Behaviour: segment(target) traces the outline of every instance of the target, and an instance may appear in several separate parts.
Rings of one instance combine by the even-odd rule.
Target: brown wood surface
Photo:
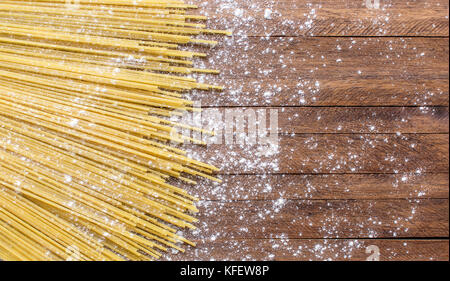
[[[208,116],[208,110],[217,110],[223,117],[227,111],[242,111],[242,113],[249,109],[257,112],[261,110],[265,111],[268,118],[270,115],[270,110],[276,110],[278,118],[278,134],[320,134],[333,133],[346,134],[350,133],[357,134],[395,134],[399,133],[406,134],[411,133],[432,134],[449,132],[448,122],[449,114],[448,107],[440,106],[428,107],[341,107],[236,107],[209,107],[203,111],[204,116]],[[203,127],[207,128],[210,124],[208,118],[203,118]],[[225,126],[223,122],[219,124],[219,128],[223,130]],[[188,124],[195,125],[195,123],[191,122]],[[269,127],[269,122],[265,125]],[[218,124],[212,124],[211,125],[218,126]]]
[[[302,175],[294,174],[252,175],[221,175],[222,183],[212,183],[207,180],[202,180],[195,186],[186,186],[187,191],[203,200],[208,201],[253,200],[278,200],[281,193],[285,199],[300,200],[348,200],[403,199],[427,199],[434,198],[449,199],[449,178],[448,173],[424,173],[420,174],[410,173],[400,173],[398,174],[306,174]]]
[[[208,59],[198,59],[197,65],[222,70],[219,76],[198,76],[206,81],[224,85],[224,92],[194,92],[187,96],[201,102],[201,107],[216,108],[221,112],[238,109],[277,109],[279,150],[261,145],[239,145],[217,144],[206,147],[187,145],[188,154],[222,168],[219,175],[223,183],[200,180],[198,185],[183,185],[186,189],[200,198],[197,229],[183,234],[197,243],[197,247],[188,247],[185,253],[168,253],[165,258],[171,260],[367,260],[374,245],[379,249],[380,260],[449,260],[449,230],[448,117],[449,93],[448,2],[440,0],[406,1],[380,0],[381,9],[368,9],[363,1],[328,0],[324,1],[287,0],[281,1],[207,1],[193,0],[209,18],[208,26],[234,30],[234,37],[220,38],[218,47],[203,50],[209,54]],[[264,17],[265,9],[271,10],[270,19]]]
[[[360,106],[399,106],[448,105],[449,88],[448,83],[448,74],[449,42],[448,38],[390,38],[383,37],[369,38],[278,37],[248,37],[234,36],[211,50],[206,50],[210,57],[209,61],[201,61],[205,66],[221,70],[221,75],[214,77],[206,77],[208,81],[226,86],[225,92],[199,92],[191,95],[194,100],[200,101],[203,106]]]
[[[448,260],[449,245],[448,240],[434,240],[372,239],[228,239],[224,240],[208,241],[201,240],[195,248],[188,248],[185,254],[169,254],[166,259],[175,260],[250,260],[279,260],[284,261],[313,260],[327,260],[346,261],[350,260],[357,261],[366,260],[373,252],[366,253],[366,249],[371,246],[377,246],[379,250],[379,259],[382,261],[428,261],[439,260],[444,261]]]
[[[279,152],[266,154],[266,146],[246,146],[219,144],[210,144],[207,149],[194,146],[189,153],[196,158],[210,163],[221,169],[220,173],[229,174],[237,174],[248,173],[252,174],[271,173],[395,173],[402,172],[417,173],[428,172],[443,173],[448,171],[448,134],[313,134],[299,134],[301,135],[288,136],[282,135],[278,137],[279,143]]]
[[[235,33],[253,36],[281,36],[290,35],[300,36],[304,35],[315,36],[448,36],[449,29],[448,24],[448,2],[440,0],[420,0],[416,1],[400,0],[395,1],[381,0],[379,9],[368,9],[364,0],[358,1],[335,0],[331,1],[315,0],[284,0],[274,1],[260,0],[227,2],[218,0],[207,1],[199,0],[194,0],[190,3],[199,4],[204,14],[208,14],[212,18],[211,23],[215,26],[225,29],[232,29]],[[271,20],[264,18],[265,8],[270,8],[272,12]],[[236,14],[236,8],[241,10]]]
[[[405,199],[393,200],[387,199],[365,200],[284,200],[256,200],[221,202],[204,202],[198,205],[200,210],[198,217],[200,221],[197,226],[202,230],[185,235],[191,239],[196,238],[212,239],[211,237],[224,239],[239,238],[251,239],[258,238],[390,238],[400,237],[405,238],[447,237],[449,233],[448,214],[448,199]]]

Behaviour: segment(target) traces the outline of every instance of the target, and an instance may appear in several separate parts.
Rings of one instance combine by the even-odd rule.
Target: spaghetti
[[[168,178],[177,178],[188,183],[195,183],[193,178],[198,176],[218,181],[213,175],[217,168],[190,158],[177,145],[186,141],[203,142],[178,133],[176,129],[187,129],[210,133],[201,129],[170,121],[166,118],[186,110],[193,110],[191,101],[183,99],[183,92],[193,90],[222,90],[220,86],[200,83],[186,75],[192,73],[219,73],[214,70],[194,68],[193,57],[205,57],[204,53],[181,50],[180,45],[192,44],[216,45],[216,41],[194,38],[198,34],[230,34],[226,31],[206,29],[203,16],[189,15],[188,11],[196,7],[177,0],[83,0],[77,1],[55,0],[38,0],[16,1],[0,1],[0,260],[152,260],[160,258],[163,252],[171,248],[184,252],[181,244],[196,245],[176,232],[181,228],[195,229],[196,198],[183,189],[168,183]],[[77,5],[66,5],[72,1]]]

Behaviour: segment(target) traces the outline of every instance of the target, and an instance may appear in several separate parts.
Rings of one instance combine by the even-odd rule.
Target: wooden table
[[[217,39],[222,42],[214,49],[208,50],[209,58],[197,61],[201,65],[221,70],[222,74],[216,77],[206,76],[205,81],[225,85],[224,92],[197,92],[189,96],[205,107],[216,107],[223,111],[243,107],[253,109],[278,109],[279,147],[277,153],[266,156],[260,153],[258,146],[218,145],[190,148],[191,154],[221,168],[222,185],[203,180],[196,186],[184,186],[200,198],[197,230],[184,232],[186,237],[198,243],[196,248],[188,247],[185,253],[167,254],[165,259],[178,260],[364,260],[368,259],[393,260],[449,260],[449,161],[448,157],[449,139],[449,39],[448,2],[443,0],[380,0],[380,6],[367,7],[365,0],[281,0],[277,1],[257,0],[195,0],[202,14],[208,14],[211,19],[207,26],[233,30],[233,37]]]

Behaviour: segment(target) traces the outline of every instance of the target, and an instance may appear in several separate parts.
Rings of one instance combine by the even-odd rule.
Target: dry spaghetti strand
[[[35,0],[19,1],[0,1],[0,260],[156,260],[170,248],[183,252],[182,244],[196,245],[179,234],[178,229],[195,229],[196,198],[167,181],[173,177],[189,183],[195,183],[194,178],[199,176],[220,181],[211,175],[218,170],[214,167],[188,157],[185,151],[175,146],[187,140],[202,144],[202,140],[196,140],[179,133],[174,129],[187,129],[209,134],[213,133],[166,119],[187,110],[192,111],[193,102],[183,99],[183,92],[191,90],[222,90],[220,86],[201,83],[185,75],[197,72],[215,74],[217,70],[194,68],[192,58],[207,56],[203,53],[185,50],[182,45],[216,45],[217,41],[192,37],[203,34],[231,34],[227,31],[207,29],[204,21],[207,17],[189,14],[190,10],[196,7],[177,0],[83,0],[77,1],[55,0]]]

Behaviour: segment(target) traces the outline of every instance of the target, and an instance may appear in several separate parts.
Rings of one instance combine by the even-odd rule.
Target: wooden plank
[[[358,106],[403,105],[419,106],[428,105],[448,105],[448,63],[449,57],[448,38],[309,38],[305,37],[293,38],[284,37],[278,38],[233,37],[226,39],[215,48],[204,50],[208,53],[209,61],[199,60],[195,64],[221,70],[221,76],[204,76],[203,80],[225,86],[224,92],[197,92],[189,95],[192,99],[201,101],[203,106],[333,106],[353,105]]]
[[[221,144],[209,144],[206,148],[193,145],[184,145],[189,155],[195,158],[219,167],[222,174],[240,174],[244,173],[253,174],[286,173],[412,173],[448,173],[448,134],[311,134],[302,134],[292,136],[278,135],[278,145],[227,145],[223,139]]]
[[[448,108],[366,108],[285,108],[278,110],[280,132],[285,133],[331,133],[335,132],[348,133],[448,133]],[[340,128],[339,132],[336,128]]]
[[[448,2],[443,0],[425,0],[413,1],[403,0],[393,1],[379,0],[380,5],[371,9],[365,4],[370,1],[361,0],[355,1],[333,0],[293,0],[271,1],[262,0],[248,1],[222,1],[218,0],[208,1],[193,0],[192,3],[199,4],[201,13],[209,16],[209,26],[217,28],[234,30],[235,34],[253,36],[378,36],[448,36]],[[377,2],[372,0],[371,3]]]
[[[318,200],[332,199],[336,200],[351,199],[362,200],[414,198],[418,199],[433,198],[449,198],[449,175],[445,173],[441,174],[401,174],[340,174],[318,175],[221,175],[222,183],[213,183],[208,180],[201,180],[198,185],[193,186],[187,185],[183,186],[190,193],[205,201],[250,200],[276,200],[280,198],[299,200],[303,199]]]
[[[334,132],[345,133],[448,133],[448,108],[444,107],[432,108],[363,108],[283,108],[278,111],[279,123],[280,132],[289,133],[332,133]]]
[[[448,199],[359,200],[290,200],[281,198],[276,200],[236,201],[222,202],[212,201],[198,203],[199,213],[196,217],[200,220],[196,225],[199,229],[192,231],[186,231],[184,235],[190,239],[222,239],[301,238],[307,239],[316,238],[402,238],[435,237],[449,237],[449,211]]]
[[[449,133],[449,111],[448,107],[332,107],[279,107],[225,108],[217,108],[222,117],[220,121],[211,122],[211,116],[218,111],[215,109],[204,109],[201,116],[203,128],[213,129],[213,128],[225,130],[225,115],[231,113],[243,112],[239,115],[245,116],[244,126],[248,126],[248,116],[245,114],[247,110],[257,118],[259,118],[260,111],[265,112],[266,127],[270,126],[268,121],[273,111],[277,113],[279,134],[324,133],[365,133],[369,134],[376,133]],[[186,119],[187,123],[192,125],[196,125],[193,120]]]
[[[415,240],[351,239],[254,239],[248,240],[228,239],[224,240],[209,241],[205,240],[200,240],[195,248],[189,247],[185,253],[169,254],[164,255],[164,260],[199,260],[203,261],[214,260],[235,260],[239,261],[258,260],[271,260],[286,261],[309,260],[317,261],[322,260],[345,261],[349,260],[354,261],[365,261],[374,254],[374,250],[378,250],[380,261],[428,261],[433,260],[448,261],[449,257],[449,240]]]

